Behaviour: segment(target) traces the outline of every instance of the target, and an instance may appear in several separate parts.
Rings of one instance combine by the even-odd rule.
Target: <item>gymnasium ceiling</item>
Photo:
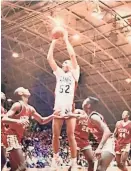
[[[101,102],[101,110],[107,117],[110,121],[111,124],[121,117],[121,113],[124,109],[131,111],[131,1],[123,1],[107,0],[99,1],[95,0],[75,1],[55,1],[52,0],[48,1],[27,1],[3,1],[1,15],[2,19],[1,23],[2,27],[2,82],[6,82],[7,92],[10,96],[16,87],[23,86],[30,88],[34,85],[34,82],[43,86],[45,90],[44,94],[40,91],[42,90],[36,91],[35,95],[40,97],[40,99],[50,104],[50,100],[49,93],[52,97],[55,85],[55,78],[46,60],[47,54],[51,40],[51,30],[56,25],[63,24],[69,32],[69,38],[74,48],[77,55],[77,58],[81,68],[81,74],[80,81],[76,97],[76,101],[78,105],[89,95],[93,95],[99,98]],[[55,57],[59,65],[66,59],[68,59],[68,54],[63,41],[59,40],[55,50]],[[12,57],[12,53],[16,53],[16,58]],[[43,76],[41,80],[39,76]]]

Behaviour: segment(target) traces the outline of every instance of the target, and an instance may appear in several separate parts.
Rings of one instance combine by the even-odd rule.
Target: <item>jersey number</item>
[[[63,86],[65,85],[61,85],[60,88],[60,93],[66,92],[64,93],[69,93],[69,90],[70,86],[68,85]]]
[[[82,131],[87,132],[89,132],[88,128],[86,126],[82,126]]]
[[[122,138],[125,138],[126,137],[125,133],[120,133],[120,135],[118,135]]]

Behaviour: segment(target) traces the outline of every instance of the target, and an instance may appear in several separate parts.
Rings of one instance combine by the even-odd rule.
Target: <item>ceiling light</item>
[[[80,39],[80,35],[76,34],[75,33],[72,37],[74,38],[72,39],[79,40]]]
[[[131,84],[131,78],[128,78],[124,80],[129,84],[130,82]]]
[[[63,26],[64,24],[64,20],[61,18],[55,18],[54,21],[56,26]]]
[[[12,57],[16,58],[19,57],[19,54],[14,52],[12,55]]]
[[[59,26],[64,26],[65,24],[63,19],[59,17],[57,17],[53,18],[52,16],[48,16],[48,18],[54,23],[52,24],[56,26],[54,27]]]
[[[99,5],[99,1],[97,0],[93,0],[94,6],[93,10],[91,15],[96,18],[98,19],[102,19],[103,17],[102,13],[101,15],[101,10]]]
[[[102,18],[103,20],[103,15],[100,13],[96,12],[92,12],[91,16],[95,17],[96,18],[101,20]]]

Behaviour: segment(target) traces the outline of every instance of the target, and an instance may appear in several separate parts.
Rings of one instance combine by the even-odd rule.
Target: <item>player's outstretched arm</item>
[[[74,117],[80,120],[81,119],[86,119],[87,117],[87,116],[84,111],[80,109],[76,109],[72,114],[72,112],[65,116],[72,117]]]
[[[41,124],[46,124],[51,121],[54,117],[54,115],[53,114],[47,117],[42,117],[40,114],[39,115],[33,107],[33,111],[32,115],[36,121],[37,121]]]
[[[75,52],[70,42],[69,41],[68,37],[68,33],[65,29],[64,38],[66,44],[67,50],[69,54],[72,64],[73,69],[77,69],[78,65],[78,62],[77,61]]]
[[[56,71],[58,66],[57,65],[54,59],[53,54],[55,46],[57,40],[52,40],[52,42],[49,49],[47,57],[47,59],[49,63],[49,64],[53,71]]]
[[[102,149],[107,140],[111,135],[111,133],[109,129],[105,123],[104,123],[98,115],[92,115],[91,118],[91,122],[92,120],[93,124],[97,125],[101,130],[103,133],[103,135],[100,143],[99,144],[98,148],[96,149]]]

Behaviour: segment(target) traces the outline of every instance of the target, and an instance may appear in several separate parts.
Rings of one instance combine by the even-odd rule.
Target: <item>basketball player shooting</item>
[[[56,77],[55,99],[54,110],[56,111],[60,111],[60,115],[63,116],[73,111],[73,107],[74,95],[77,83],[78,83],[80,73],[80,69],[77,62],[75,53],[73,48],[68,39],[68,32],[62,28],[63,29],[55,29],[54,33],[53,34],[53,39],[49,49],[47,59],[51,68],[52,68],[53,72]],[[66,124],[66,128],[67,134],[68,139],[71,152],[71,166],[73,171],[75,171],[75,170],[77,166],[77,147],[75,138],[74,133],[76,122],[76,118],[70,117],[66,119],[62,118],[54,118],[52,127],[53,129],[53,137],[52,141],[53,147],[53,153],[52,168],[56,169],[58,165],[59,161],[59,146],[60,148],[59,138],[64,120],[65,120]],[[69,54],[70,60],[66,60],[62,65],[61,69],[55,62],[53,54],[57,39],[62,36],[63,36],[64,40],[66,44],[67,50]]]
[[[130,151],[131,135],[131,121],[129,119],[129,112],[127,111],[123,111],[122,116],[122,120],[121,120],[116,123],[116,127],[114,133],[114,134],[116,138],[115,150],[116,154],[116,160],[118,168],[123,171],[128,171],[128,169],[126,167],[126,162],[128,158],[129,151]]]

